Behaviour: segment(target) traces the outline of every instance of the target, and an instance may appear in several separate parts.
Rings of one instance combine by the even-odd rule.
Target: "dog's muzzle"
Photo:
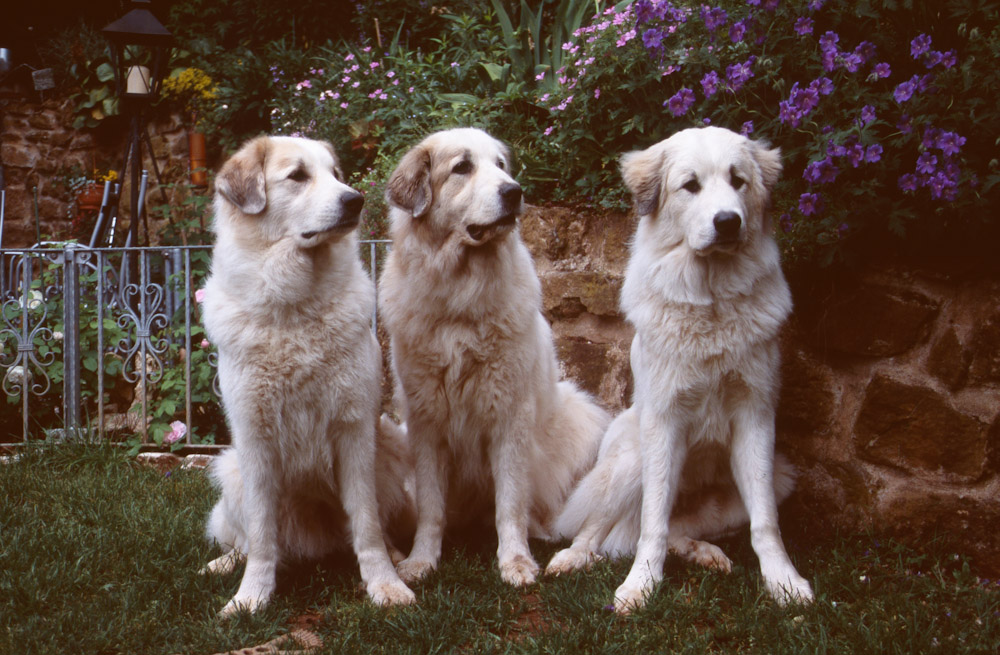
[[[486,224],[475,224],[467,226],[467,232],[473,240],[479,242],[491,236],[510,229],[514,227],[521,208],[522,191],[519,185],[512,183],[507,183],[499,188],[500,203],[502,214],[497,220]]]
[[[730,211],[722,211],[713,216],[713,223],[716,234],[715,245],[725,246],[738,244],[742,225],[742,219],[736,212]]]
[[[303,239],[309,239],[318,235],[335,232],[347,232],[354,229],[359,224],[364,198],[362,194],[352,191],[351,193],[345,194],[339,199],[340,207],[339,218],[323,228],[300,233]]]

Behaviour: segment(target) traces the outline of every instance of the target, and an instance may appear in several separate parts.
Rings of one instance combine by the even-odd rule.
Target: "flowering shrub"
[[[997,89],[1000,82],[992,62],[1000,48],[996,5],[948,3],[947,7],[874,11],[870,3],[849,6],[817,0],[797,2],[753,0],[692,7],[663,0],[640,0],[623,8],[608,7],[564,45],[573,62],[558,71],[559,91],[539,93],[536,101],[550,112],[539,144],[554,171],[563,169],[578,189],[554,188],[555,195],[584,192],[610,205],[622,197],[605,189],[621,190],[616,161],[622,151],[646,147],[682,128],[712,123],[768,140],[783,149],[786,173],[774,197],[787,250],[792,257],[833,257],[854,237],[871,230],[901,233],[914,226],[926,231],[938,211],[956,216],[975,208],[985,209],[998,178],[997,161],[987,148],[970,148],[978,135],[999,133],[1000,113],[984,89]]]

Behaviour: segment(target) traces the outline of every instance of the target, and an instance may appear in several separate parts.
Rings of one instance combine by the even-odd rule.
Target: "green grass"
[[[737,565],[729,576],[670,561],[663,582],[646,609],[624,619],[605,609],[630,566],[628,561],[601,563],[588,572],[542,582],[524,591],[504,586],[495,570],[495,543],[470,541],[448,545],[441,569],[417,587],[417,606],[382,610],[365,600],[352,557],[289,565],[280,571],[278,594],[262,613],[222,622],[214,616],[238,586],[240,572],[223,578],[200,577],[197,570],[214,555],[202,536],[203,522],[215,496],[202,471],[177,471],[167,475],[138,466],[108,448],[63,448],[27,451],[17,463],[0,465],[0,653],[161,653],[211,654],[261,644],[300,625],[309,625],[325,642],[323,653],[899,653],[1000,653],[1000,586],[977,579],[964,558],[928,547],[923,553],[865,534],[807,547],[790,538],[790,553],[817,590],[817,602],[809,607],[779,608],[762,593],[756,561],[745,534],[721,544]],[[545,563],[558,546],[532,543],[538,561]]]

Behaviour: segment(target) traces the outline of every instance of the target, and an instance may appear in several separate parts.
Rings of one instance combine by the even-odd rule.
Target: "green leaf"
[[[497,82],[501,81],[509,68],[509,65],[502,66],[494,63],[487,63],[481,62],[480,64],[486,71],[492,81]]]
[[[438,98],[443,101],[456,105],[468,104],[469,105],[477,105],[481,100],[476,96],[470,94],[460,93],[444,93],[438,95]]]
[[[98,66],[96,72],[97,79],[102,82],[107,82],[114,79],[115,75],[114,69],[109,63],[105,62]]]

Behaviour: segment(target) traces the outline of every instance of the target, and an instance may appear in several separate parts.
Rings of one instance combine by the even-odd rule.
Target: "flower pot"
[[[79,213],[86,213],[95,212],[100,209],[101,204],[103,197],[103,184],[96,182],[90,182],[76,191],[76,197],[77,208]]]
[[[192,185],[199,187],[204,187],[208,185],[206,146],[205,136],[203,133],[193,130],[188,131],[189,153],[189,159],[190,181]]]

